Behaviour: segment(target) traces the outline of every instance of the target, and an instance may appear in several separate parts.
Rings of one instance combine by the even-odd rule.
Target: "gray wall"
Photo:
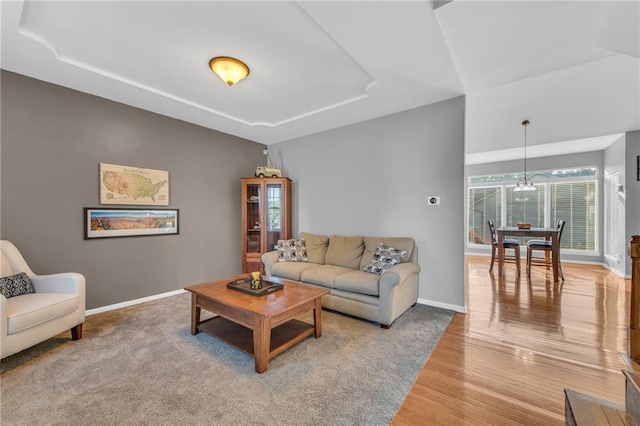
[[[583,153],[536,158],[527,159],[527,171],[587,166],[597,166],[599,171],[598,182],[598,211],[600,222],[598,225],[598,255],[583,255],[563,254],[562,259],[592,262],[602,262],[603,242],[603,227],[601,226],[604,213],[603,199],[603,188],[604,182],[602,170],[603,170],[603,150]],[[523,168],[523,160],[514,160],[501,162],[471,165],[465,167],[467,177],[474,176],[485,175],[495,173],[522,172]],[[485,248],[467,247],[467,253],[490,254],[491,250],[489,246]],[[465,179],[465,218],[467,218],[468,202],[468,179]]]
[[[630,241],[632,235],[640,235],[640,181],[637,180],[637,159],[640,154],[640,131],[627,132],[625,136],[626,152],[626,169],[625,188],[626,214],[625,218],[626,236],[626,270],[629,277],[631,273],[631,264],[628,250]]]
[[[40,274],[68,271],[80,272],[87,278],[87,308],[93,308],[179,289],[191,284],[239,273],[241,269],[240,224],[240,177],[252,175],[256,164],[264,164],[263,145],[82,93],[3,71],[1,99],[1,237],[14,242],[34,271]],[[170,207],[180,209],[180,235],[83,240],[83,207],[99,207],[99,187],[98,166],[100,162],[168,170],[170,178]]]
[[[455,99],[312,135],[269,146],[274,160],[295,183],[294,198],[294,233],[302,231],[325,234],[377,236],[407,236],[415,238],[419,251],[419,262],[421,267],[419,297],[425,302],[462,309],[464,305],[464,257],[462,241],[464,229],[463,191],[464,185],[464,96]],[[442,196],[440,206],[427,206],[427,198],[430,194]]]
[[[625,150],[626,148],[625,137],[619,139],[604,150],[604,171],[610,174],[617,172],[619,173],[620,183],[626,186],[625,181],[626,170],[625,169]],[[603,240],[602,248],[603,256],[603,263],[604,263],[617,272],[622,275],[626,275],[625,262],[624,260],[616,262],[605,256],[604,255],[604,248],[605,244]],[[624,247],[627,242],[625,239],[618,242],[621,253],[625,253]],[[605,198],[605,189],[603,185],[602,195],[603,204],[604,206]],[[602,228],[605,229],[605,218],[603,215],[601,223],[603,224]],[[618,197],[624,197],[620,193]]]

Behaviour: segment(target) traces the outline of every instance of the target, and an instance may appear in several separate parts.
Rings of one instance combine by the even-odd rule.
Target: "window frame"
[[[624,252],[620,252],[620,246],[614,243],[621,238],[624,240],[624,235],[625,219],[623,214],[622,221],[624,223],[620,223],[615,219],[620,219],[620,213],[617,207],[618,205],[617,201],[620,196],[617,186],[620,185],[620,175],[619,170],[611,173],[605,172],[604,183],[605,190],[604,195],[604,228],[606,234],[603,243],[603,257],[610,263],[616,264],[621,262],[624,258]],[[610,253],[609,249],[612,242],[618,255],[616,258]],[[609,229],[610,221],[615,221],[610,225],[614,225],[615,229]],[[611,203],[616,206],[612,211],[610,208]],[[614,237],[618,234],[618,239]]]
[[[563,178],[544,179],[534,184],[544,186],[544,227],[551,227],[551,183],[566,183],[595,182],[594,209],[595,213],[594,234],[594,250],[561,249],[562,254],[601,257],[599,227],[605,225],[600,223],[603,219],[604,212],[600,213],[600,196],[599,169],[595,166],[586,166],[582,167],[576,167],[573,169],[595,169],[595,174],[592,176],[575,176]],[[500,188],[501,198],[501,216],[498,223],[496,223],[496,227],[504,226],[506,220],[507,198],[507,187],[512,187],[516,185],[512,181],[471,183],[472,179],[479,176],[470,176],[467,180],[466,206],[465,239],[466,247],[470,249],[488,249],[491,245],[474,243],[469,241],[469,235],[470,227],[469,220],[471,191],[475,189]]]

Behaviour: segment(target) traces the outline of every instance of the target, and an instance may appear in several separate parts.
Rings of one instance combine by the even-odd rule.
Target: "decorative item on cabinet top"
[[[269,177],[283,177],[280,169],[275,167],[275,165],[268,152],[268,148],[265,148],[263,151],[267,158],[266,166],[256,166],[255,177],[262,177],[260,178]]]

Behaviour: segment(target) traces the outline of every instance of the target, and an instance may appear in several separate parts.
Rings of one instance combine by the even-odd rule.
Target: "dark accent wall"
[[[36,274],[72,271],[82,273],[87,278],[87,308],[94,308],[180,289],[188,285],[239,273],[241,269],[240,225],[240,177],[252,175],[256,165],[265,163],[261,144],[2,70],[1,87],[0,237],[14,242]],[[83,207],[99,207],[99,162],[170,171],[170,208],[180,209],[180,235],[153,236],[83,240]]]

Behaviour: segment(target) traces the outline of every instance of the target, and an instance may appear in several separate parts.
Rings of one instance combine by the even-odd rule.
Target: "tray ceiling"
[[[293,1],[99,2],[15,1],[2,3],[2,68],[32,77],[256,141],[269,144],[472,93],[538,75],[606,59],[616,55],[634,55],[639,45],[615,24],[627,20],[623,27],[637,30],[637,20],[628,17],[628,11],[611,8],[613,2],[487,2],[455,0],[434,10],[430,1]],[[251,67],[251,76],[230,88],[208,69],[208,60],[215,56],[235,56]]]

